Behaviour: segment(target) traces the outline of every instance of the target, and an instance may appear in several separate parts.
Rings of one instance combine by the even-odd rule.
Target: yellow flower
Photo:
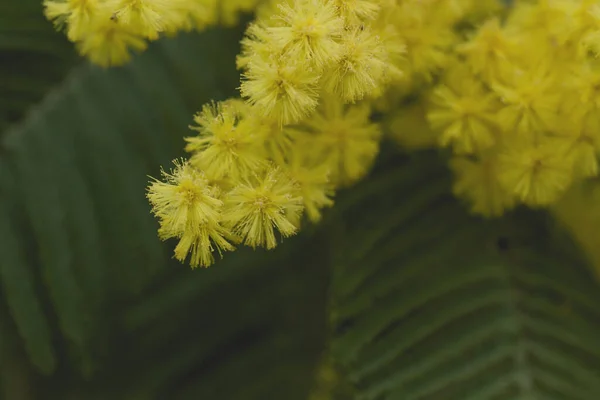
[[[241,106],[238,101],[230,101],[205,105],[200,113],[196,114],[194,120],[199,126],[190,128],[199,132],[198,136],[186,138],[187,144],[186,151],[193,153],[191,163],[197,168],[205,172],[211,180],[218,180],[228,177],[236,180],[244,177],[263,167],[264,157],[261,144],[253,128],[253,124],[243,117]]]
[[[595,0],[583,0],[571,3],[571,9],[568,17],[572,20],[573,31],[571,33],[571,40],[575,41],[578,45],[579,54],[583,59],[587,55],[587,51],[591,49],[597,49],[599,46],[598,41],[600,38],[600,4]]]
[[[558,140],[546,139],[543,143],[535,145],[528,143],[512,142],[510,147],[501,152],[498,159],[498,178],[504,190],[515,195],[524,203],[533,207],[546,206],[558,200],[570,185],[572,180],[573,163],[571,158],[567,156],[564,142]]]
[[[241,41],[241,51],[236,60],[236,65],[238,69],[244,69],[248,67],[253,58],[262,59],[267,59],[272,55],[278,52],[277,48],[272,37],[262,24],[258,23],[251,23],[248,27],[245,33],[245,37]]]
[[[270,249],[277,246],[276,231],[280,233],[282,237],[288,237],[297,233],[297,228],[293,222],[299,220],[303,201],[298,188],[280,168],[270,167],[263,173],[255,175],[244,181],[225,196],[225,202],[224,223],[246,244],[254,248],[261,246]]]
[[[597,176],[599,171],[598,160],[598,154],[600,151],[600,118],[597,112],[588,110],[584,107],[570,114],[568,118],[563,121],[560,131],[556,138],[565,141],[566,156],[573,161],[574,175],[579,178],[585,178]]]
[[[596,0],[555,0],[515,1],[509,8],[504,1],[474,0],[45,0],[46,15],[58,25],[64,24],[84,55],[103,65],[122,64],[130,58],[130,50],[146,48],[145,40],[218,22],[228,25],[237,23],[241,13],[256,9],[256,17],[246,30],[236,62],[242,73],[239,99],[205,105],[195,117],[197,136],[186,138],[190,160],[151,184],[147,195],[160,222],[159,237],[179,239],[174,256],[182,261],[191,253],[190,264],[206,266],[213,262],[213,250],[233,250],[232,240],[254,247],[275,248],[277,240],[297,233],[305,211],[309,221],[318,222],[324,208],[332,206],[334,190],[351,185],[367,175],[379,152],[383,124],[390,135],[405,147],[413,149],[437,145],[450,147],[457,156],[449,162],[455,176],[453,194],[468,201],[472,212],[493,218],[520,204],[535,207],[552,207],[569,188],[599,174],[600,128],[600,2]]]
[[[260,142],[264,144],[264,151],[268,158],[275,162],[278,165],[283,165],[287,156],[290,153],[294,151],[293,131],[292,131],[286,127],[282,127],[278,124],[270,120],[266,120],[257,118],[251,118],[254,124],[256,131],[260,138]]]
[[[575,21],[572,16],[574,2],[567,0],[538,0],[534,2],[527,2],[519,1],[514,4],[514,8],[509,16],[508,25],[522,36],[539,36],[550,40],[563,47],[572,35],[575,28]]]
[[[344,26],[343,20],[337,16],[336,9],[331,1],[323,0],[295,0],[292,6],[285,4],[280,4],[280,14],[275,17],[283,21],[282,26],[267,27],[268,31],[277,45],[290,60],[296,60],[296,62],[309,61],[319,69],[339,57],[340,53],[340,47],[339,40],[342,35]]]
[[[162,32],[170,25],[181,21],[181,17],[177,16],[177,0],[173,1],[165,0],[108,0],[107,5],[114,13],[114,17],[141,35],[149,39],[154,40],[158,38],[160,33]]]
[[[332,2],[339,11],[339,13],[349,25],[358,25],[368,21],[374,20],[378,15],[381,8],[382,0],[332,0]]]
[[[224,251],[233,251],[235,248],[227,241],[226,237],[229,233],[226,229],[219,225],[214,225],[206,224],[198,228],[196,232],[192,231],[185,231],[182,235],[174,251],[175,258],[183,263],[190,253],[189,263],[192,268],[201,267],[208,267],[215,262],[214,253],[215,248],[220,254]]]
[[[175,161],[175,169],[169,173],[162,171],[163,181],[154,179],[149,186],[147,195],[152,205],[154,214],[160,219],[159,235],[164,240],[170,238],[179,238],[180,241],[175,250],[175,255],[178,260],[184,261],[191,250],[191,262],[192,267],[201,266],[206,267],[214,262],[213,249],[220,251],[234,249],[225,238],[231,234],[221,225],[223,203],[217,196],[218,190],[210,185],[204,175],[196,170],[184,161]]]
[[[256,107],[256,111],[263,117],[274,119],[280,124],[287,124],[297,122],[315,109],[318,103],[318,90],[319,74],[305,67],[302,63],[298,64],[284,58],[272,60],[258,56],[252,58],[248,65],[248,69],[243,75],[244,79],[241,85],[241,93],[250,103]]]
[[[476,160],[465,158],[455,158],[451,160],[450,166],[456,176],[453,191],[456,196],[466,198],[469,202],[473,213],[482,215],[486,217],[497,217],[502,215],[505,211],[514,207],[516,203],[514,194],[505,190],[499,180],[499,167],[496,157],[488,155]]]
[[[347,102],[355,102],[374,92],[391,79],[392,74],[397,72],[397,68],[390,62],[388,53],[384,44],[377,35],[366,28],[355,28],[348,32],[343,37],[341,57],[335,62],[332,68],[325,71],[323,84],[326,91],[337,95]]]
[[[352,106],[345,106],[338,98],[327,96],[324,100],[318,112],[305,121],[298,129],[304,134],[298,140],[298,146],[304,146],[303,151],[309,152],[317,163],[321,163],[329,166],[332,184],[337,187],[342,186],[348,186],[364,176],[368,171],[379,151],[380,127],[370,121],[370,108],[368,104],[364,103]]]
[[[580,135],[572,139],[571,146],[566,156],[573,160],[574,175],[577,177],[588,178],[597,176],[599,171],[598,162],[598,155],[600,147],[600,142],[598,139],[598,135],[595,131],[592,135],[587,135],[584,133],[580,133]]]
[[[551,69],[553,67],[542,63],[538,65],[529,66],[525,69],[513,68],[506,70],[503,80],[492,84],[492,89],[500,98],[502,106],[497,115],[497,120],[503,131],[509,134],[515,133],[520,136],[529,138],[533,140],[538,140],[540,135],[555,129],[557,125],[557,119],[560,102],[560,93],[557,89],[559,84],[556,76]]]
[[[481,21],[492,16],[497,15],[501,13],[505,3],[497,0],[461,0],[460,2],[464,4],[466,14],[465,16],[468,21],[472,23]]]
[[[517,46],[516,39],[509,34],[501,25],[497,18],[493,18],[483,24],[483,25],[470,40],[458,46],[457,52],[465,56],[467,63],[471,68],[475,74],[479,75],[488,82],[493,82],[499,77],[501,69],[514,62],[514,50]]]
[[[584,113],[591,112],[598,113],[600,110],[600,65],[585,63],[571,68],[570,73],[565,79],[564,96],[562,96],[562,106],[561,110],[564,114],[566,118],[571,118],[579,113]]]
[[[334,193],[332,184],[329,178],[330,173],[330,169],[329,165],[315,162],[314,157],[311,156],[311,149],[307,147],[295,148],[290,154],[290,161],[288,165],[288,173],[296,184],[299,186],[304,208],[307,216],[313,224],[321,220],[321,209],[333,206],[333,202],[332,197]]]
[[[96,18],[98,13],[102,13],[101,1],[97,0],[44,0],[45,14],[48,19],[54,21],[57,26],[61,27],[66,24],[67,28],[67,35],[70,41],[76,41],[82,39],[87,33],[91,23]],[[110,15],[103,14],[105,18],[110,18]]]
[[[512,47],[513,58],[520,63],[526,62],[530,65],[539,62],[551,64],[554,71],[562,71],[558,73],[568,73],[568,69],[573,61],[577,57],[578,43],[571,38],[575,27],[572,15],[572,6],[575,2],[568,0],[540,0],[533,3],[518,2],[509,16],[506,26],[506,30],[511,32],[513,43],[518,45]]]
[[[433,128],[442,132],[440,143],[444,146],[452,144],[456,153],[463,154],[470,154],[484,150],[494,145],[497,128],[495,120],[499,105],[494,95],[484,88],[481,82],[470,74],[467,66],[459,65],[452,68],[444,82],[433,91],[432,98],[433,109],[428,113],[427,117]]]
[[[142,51],[146,49],[147,44],[142,37],[128,26],[124,26],[120,21],[111,20],[109,14],[105,13],[105,18],[96,18],[87,28],[86,34],[77,42],[77,46],[81,54],[88,57],[95,64],[105,67],[122,65],[128,62],[131,58],[131,50]]]
[[[412,19],[421,19],[422,22],[426,22],[430,25],[440,26],[450,26],[456,24],[466,13],[471,6],[471,0],[401,0],[400,2],[402,12]]]
[[[218,16],[218,4],[219,0],[177,0],[172,2],[173,12],[173,17],[169,24],[165,27],[165,32],[169,34],[176,34],[178,30],[184,30],[188,31],[194,29],[200,30],[216,23]]]
[[[441,19],[433,19],[432,10],[419,0],[412,0],[404,1],[398,6],[389,11],[388,22],[394,25],[401,41],[405,47],[405,59],[398,66],[405,72],[419,79],[428,82],[446,65],[451,55],[451,47],[458,41],[452,25]]]

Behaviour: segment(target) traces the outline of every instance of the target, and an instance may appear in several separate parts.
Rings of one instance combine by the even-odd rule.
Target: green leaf
[[[43,102],[31,111],[27,119],[4,134],[5,161],[15,165],[15,189],[20,195],[18,202],[23,208],[35,235],[42,280],[50,298],[62,333],[74,359],[79,361],[86,374],[91,373],[94,365],[89,343],[104,330],[102,320],[89,317],[102,312],[121,296],[139,292],[162,272],[168,258],[156,235],[156,225],[144,195],[148,177],[181,152],[182,138],[195,109],[226,90],[229,94],[237,77],[233,64],[228,68],[207,68],[204,73],[193,76],[179,71],[189,72],[190,64],[202,69],[202,64],[209,64],[203,57],[218,35],[229,40],[230,61],[236,52],[237,31],[207,33],[206,41],[191,35],[159,43],[127,67],[107,70],[86,66],[75,69],[60,88],[49,93]],[[182,76],[193,81],[182,81]]]
[[[0,175],[3,191],[0,196],[0,235],[1,239],[0,244],[0,281],[2,285],[2,293],[5,298],[12,316],[20,335],[24,338],[25,346],[33,364],[46,374],[50,372],[56,367],[56,356],[51,340],[49,323],[44,313],[41,302],[36,293],[35,282],[35,276],[27,258],[24,243],[26,237],[18,225],[19,217],[13,213],[16,209],[13,196],[14,184],[10,180],[8,166],[4,162],[0,166]],[[14,343],[9,346],[13,347]]]
[[[345,382],[352,386],[356,399],[475,399],[592,399],[600,396],[600,343],[597,339],[600,331],[600,290],[577,253],[564,250],[569,246],[553,242],[554,236],[536,213],[520,212],[497,221],[484,221],[467,215],[463,206],[449,195],[449,179],[434,155],[415,156],[408,167],[412,172],[387,183],[385,193],[387,208],[381,201],[374,207],[369,198],[362,203],[363,213],[347,212],[337,218],[353,222],[337,245],[330,312],[333,332],[330,354]]]
[[[256,399],[272,398],[303,399],[310,388],[311,374],[324,341],[326,287],[329,270],[316,257],[314,261],[298,255],[315,245],[310,236],[291,240],[274,252],[238,250],[212,269],[195,271],[171,259],[174,243],[161,244],[157,236],[157,225],[144,194],[149,177],[157,175],[161,165],[168,167],[173,158],[180,156],[193,114],[206,102],[233,96],[240,79],[234,63],[242,29],[220,29],[158,41],[126,67],[105,70],[81,64],[39,104],[30,109],[26,118],[3,133],[1,159],[14,186],[9,189],[13,208],[2,211],[23,216],[18,222],[30,235],[17,242],[31,249],[29,257],[8,271],[24,281],[5,293],[7,303],[17,309],[12,318],[23,327],[18,331],[31,359],[47,377],[30,377],[35,397],[102,399],[201,398]],[[13,284],[2,275],[2,285]],[[275,363],[282,356],[287,362]]]
[[[69,71],[78,61],[72,44],[67,41],[64,35],[54,30],[52,24],[44,18],[41,0],[20,0],[18,1],[5,1],[0,4],[0,133],[8,128],[11,124],[16,123],[23,118],[31,106],[39,102],[46,94],[50,90],[61,82]]]

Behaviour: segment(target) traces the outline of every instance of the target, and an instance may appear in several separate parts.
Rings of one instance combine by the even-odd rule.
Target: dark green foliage
[[[22,119],[30,106],[41,100],[54,86],[59,84],[71,67],[78,62],[72,44],[68,42],[64,36],[53,29],[52,25],[44,19],[40,0],[22,0],[14,1],[8,0],[0,2],[0,134],[7,129],[10,124],[15,123]]]
[[[336,251],[332,288],[332,316],[334,329],[331,350],[341,372],[354,387],[356,399],[436,399],[595,399],[600,393],[600,345],[597,339],[600,328],[600,291],[586,265],[562,244],[557,248],[554,236],[539,216],[523,211],[491,223],[468,216],[461,205],[449,195],[449,180],[430,157],[417,155],[411,163],[421,171],[388,182],[386,196],[371,199],[377,213],[367,214],[349,211],[342,219],[352,221]],[[356,251],[346,250],[351,243]]]

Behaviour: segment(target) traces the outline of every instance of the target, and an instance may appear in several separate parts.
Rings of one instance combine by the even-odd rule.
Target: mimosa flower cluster
[[[45,16],[54,22],[57,28],[65,30],[69,40],[75,42],[80,53],[96,64],[106,67],[127,63],[131,57],[131,50],[140,51],[145,50],[149,41],[156,40],[163,35],[172,35],[180,31],[200,30],[217,23],[232,25],[237,24],[240,13],[251,11],[260,0],[85,0],[44,0]]]
[[[193,267],[213,264],[214,254],[232,250],[239,244],[273,249],[281,238],[293,235],[307,222],[319,222],[323,208],[332,206],[335,191],[364,178],[377,155],[382,138],[387,135],[406,148],[440,147],[450,149],[450,166],[455,174],[454,193],[468,203],[472,212],[488,217],[499,216],[515,206],[546,207],[556,204],[570,188],[598,174],[597,154],[600,149],[600,0],[517,0],[510,2],[488,0],[72,0],[46,2],[47,16],[66,26],[68,35],[92,61],[108,66],[127,61],[130,49],[140,49],[161,35],[221,22],[234,23],[240,11],[254,11],[255,19],[247,28],[236,64],[241,73],[240,98],[208,104],[195,116],[194,136],[186,138],[189,160],[177,160],[171,170],[149,185],[148,197],[161,224],[159,233],[162,239],[178,238],[175,256],[182,261],[188,258]]]
[[[600,65],[597,58],[600,50],[600,2],[589,0],[542,0],[535,2],[516,2],[504,19],[490,18],[455,48],[455,59],[447,68],[439,83],[425,94],[427,105],[426,116],[441,145],[451,147],[456,156],[450,163],[456,174],[455,193],[470,200],[473,211],[489,216],[498,216],[519,203],[534,207],[546,207],[555,204],[574,184],[598,175],[597,153],[600,149]]]

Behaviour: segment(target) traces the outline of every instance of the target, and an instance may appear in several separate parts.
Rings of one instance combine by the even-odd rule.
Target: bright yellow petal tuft
[[[244,75],[244,79],[241,85],[241,93],[250,103],[256,107],[256,111],[265,118],[270,118],[276,120],[282,125],[297,122],[314,110],[318,103],[318,84],[320,77],[318,73],[307,68],[304,63],[288,62],[284,59],[268,60],[258,56],[248,62],[248,68]]]
[[[263,247],[271,249],[277,246],[276,231],[283,237],[288,237],[297,233],[297,227],[293,222],[299,220],[303,209],[302,200],[299,189],[289,177],[279,168],[271,167],[261,174],[252,177],[240,184],[225,196],[225,213],[224,222],[245,244],[254,248]]]
[[[261,150],[262,144],[253,124],[248,119],[244,118],[243,109],[244,105],[236,101],[226,101],[221,103],[205,105],[200,113],[195,116],[194,121],[199,125],[190,128],[199,132],[198,136],[186,138],[187,144],[186,151],[193,153],[190,162],[198,169],[204,171],[210,180],[219,180],[224,178],[241,179],[264,167],[265,158]]]
[[[191,267],[201,266],[205,267],[214,263],[213,250],[222,251],[235,249],[226,239],[231,234],[221,225],[223,203],[218,197],[218,190],[210,185],[204,174],[196,170],[187,162],[175,161],[175,169],[170,173],[162,172],[163,181],[154,179],[149,186],[147,195],[154,213],[160,220],[159,234],[162,239],[179,238],[180,240],[175,250],[175,255],[178,260],[184,261],[191,250]]]

